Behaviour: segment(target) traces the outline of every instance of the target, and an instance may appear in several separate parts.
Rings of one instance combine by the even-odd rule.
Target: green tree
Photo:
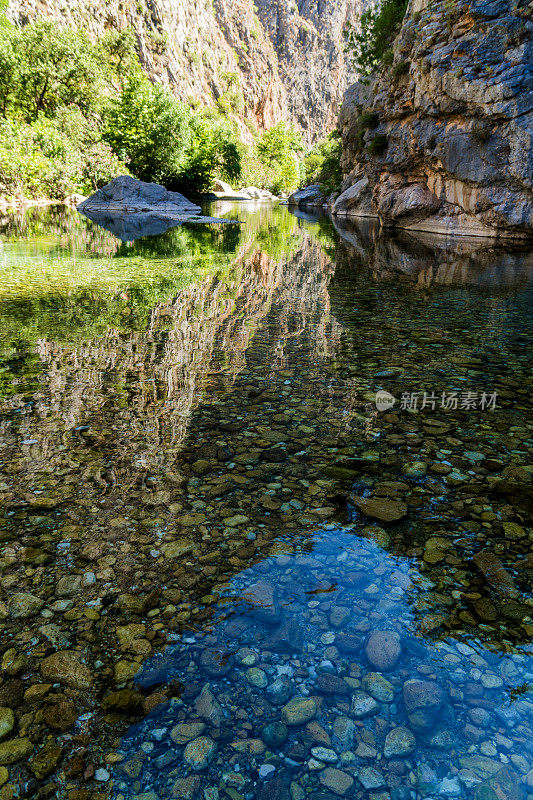
[[[40,113],[52,117],[61,106],[76,104],[86,113],[95,112],[102,97],[106,68],[98,47],[92,43],[86,32],[48,22],[38,22],[21,28],[1,29],[0,34],[5,50],[9,50],[9,42],[16,52],[16,63],[11,65],[13,88],[9,98],[12,112],[19,114],[28,121],[36,120]]]
[[[355,67],[363,77],[368,77],[383,61],[394,39],[398,33],[407,8],[407,0],[385,0],[375,9],[369,9],[362,14],[360,21],[361,28],[359,32],[352,26],[348,25],[345,33],[346,41],[346,50],[352,54]]]
[[[307,185],[316,183],[320,184],[324,193],[328,194],[339,189],[343,178],[340,162],[342,151],[342,144],[339,130],[333,130],[327,138],[317,143],[305,157],[305,181]]]
[[[17,38],[18,31],[12,26],[10,26],[8,22],[2,14],[0,8],[0,113],[6,116],[10,107],[18,81],[19,61],[17,42]]]
[[[297,130],[281,122],[264,132],[257,143],[257,150],[260,161],[266,168],[268,172],[267,180],[270,190],[276,194],[296,188],[300,178],[300,165],[298,154],[302,152],[303,148],[301,136]]]
[[[198,112],[191,117],[191,140],[187,162],[185,168],[178,177],[177,182],[180,188],[186,192],[200,192],[210,190],[216,177],[233,183],[240,178],[242,171],[242,162],[243,148],[231,124],[222,118],[211,118],[207,115]]]
[[[143,72],[136,70],[124,82],[118,100],[110,101],[106,112],[103,139],[109,144],[120,159],[128,160],[132,173],[141,180],[160,182],[164,183],[182,173],[187,166],[191,141],[191,113],[184,105],[177,103],[170,93],[161,86],[152,84]]]

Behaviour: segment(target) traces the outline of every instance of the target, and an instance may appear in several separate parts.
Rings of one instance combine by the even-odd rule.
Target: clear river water
[[[372,223],[341,222],[260,204],[215,207],[214,212],[239,223],[170,227],[156,219],[147,236],[107,218],[98,224],[69,209],[35,209],[0,219],[0,620],[0,799],[55,798],[62,800],[439,800],[533,800],[533,415],[533,252],[525,247],[401,234],[387,236]]]

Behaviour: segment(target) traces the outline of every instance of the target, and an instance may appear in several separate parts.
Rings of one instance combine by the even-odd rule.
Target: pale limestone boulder
[[[127,174],[114,179],[78,205],[78,210],[82,212],[93,211],[123,213],[153,212],[164,213],[170,213],[185,218],[196,217],[201,214],[201,208],[192,203],[179,193],[169,191],[161,185],[140,181]]]

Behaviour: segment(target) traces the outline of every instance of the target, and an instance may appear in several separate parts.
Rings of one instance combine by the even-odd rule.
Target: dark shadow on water
[[[533,249],[530,244],[504,243],[478,237],[457,237],[427,234],[420,232],[399,231],[391,235],[383,230],[377,221],[371,219],[361,220],[333,217],[333,224],[341,240],[356,257],[360,258],[371,271],[374,280],[407,280],[422,286],[434,284],[447,285],[473,285],[491,287],[520,285],[529,282],[533,274]]]

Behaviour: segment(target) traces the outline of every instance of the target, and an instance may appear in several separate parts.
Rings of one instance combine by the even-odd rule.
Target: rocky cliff
[[[343,139],[344,190],[333,206],[335,215],[378,216],[383,225],[432,232],[515,237],[533,237],[533,59],[531,3],[521,0],[411,0],[401,31],[394,44],[394,64],[388,69],[383,69],[370,86],[353,85],[346,94],[340,116]]]
[[[109,29],[134,28],[142,61],[149,74],[169,85],[180,99],[206,105],[217,105],[224,111],[264,129],[282,120],[296,124],[301,129],[308,144],[324,135],[336,125],[339,100],[354,77],[343,49],[343,32],[346,22],[356,20],[369,0],[258,0],[154,0],[82,0],[66,3],[61,0],[10,0],[9,13],[12,19],[22,22],[43,18],[83,27],[96,36]]]

